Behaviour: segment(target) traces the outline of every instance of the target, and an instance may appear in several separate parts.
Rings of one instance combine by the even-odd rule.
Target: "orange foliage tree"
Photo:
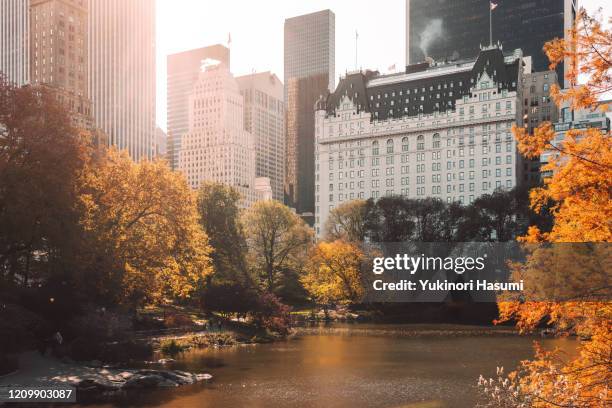
[[[104,300],[132,304],[141,304],[148,301],[159,301],[165,298],[188,298],[203,287],[207,276],[212,273],[210,256],[211,250],[206,233],[200,227],[195,195],[189,188],[183,176],[170,170],[166,163],[160,160],[134,163],[126,153],[112,148],[89,164],[81,182],[79,203],[82,214],[81,221],[88,247],[82,254],[82,264],[88,271],[81,276],[86,280],[95,282],[94,286],[84,284],[80,286],[91,288],[91,297],[100,296]]]
[[[304,274],[301,279],[302,283],[306,289],[317,302],[324,304],[358,302],[364,294],[363,279],[361,273],[361,267],[366,258],[364,254],[356,244],[339,240],[331,242],[320,242],[311,252]]]
[[[612,304],[605,298],[595,296],[586,278],[584,289],[565,301],[545,301],[533,300],[500,302],[500,321],[516,320],[521,332],[532,330],[544,320],[561,334],[575,334],[581,337],[576,356],[563,358],[560,352],[546,352],[537,346],[535,360],[523,362],[520,371],[511,375],[511,381],[527,398],[523,400],[535,407],[597,407],[612,406],[612,396],[609,389],[612,382]],[[554,129],[550,123],[544,123],[530,135],[525,128],[515,126],[513,130],[522,154],[528,157],[536,157],[547,149],[554,149],[556,157],[542,169],[552,173],[542,187],[531,190],[531,205],[537,210],[549,205],[555,221],[550,232],[544,232],[533,226],[522,240],[529,243],[540,242],[610,242],[612,238],[612,145],[609,132],[596,129],[573,129],[566,132],[564,141],[553,145]],[[551,62],[551,69],[566,60],[566,77],[572,85],[570,89],[562,91],[556,86],[551,93],[557,104],[565,103],[572,109],[607,110],[607,106],[598,102],[601,95],[612,89],[612,31],[604,28],[598,19],[590,17],[582,10],[567,38],[550,41],[544,48]],[[517,273],[527,273],[543,276],[555,273],[532,256],[526,263],[518,267]],[[604,276],[610,277],[609,252],[604,248]],[[579,85],[578,76],[586,75],[589,79]]]

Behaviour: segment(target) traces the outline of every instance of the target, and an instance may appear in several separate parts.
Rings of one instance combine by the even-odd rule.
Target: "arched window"
[[[388,154],[393,153],[394,146],[393,141],[392,139],[388,139],[386,145],[387,143],[387,152]]]
[[[374,141],[372,144],[372,155],[374,156],[379,154],[379,145],[378,141]]]
[[[424,150],[425,143],[424,142],[424,135],[419,135],[417,138],[417,150]]]
[[[403,137],[402,140],[402,151],[408,151],[409,149],[409,141],[408,137]]]
[[[432,141],[433,148],[440,148],[440,135],[437,133],[433,135],[433,143]]]

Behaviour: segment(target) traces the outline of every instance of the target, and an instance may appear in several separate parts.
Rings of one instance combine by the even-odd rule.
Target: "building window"
[[[402,151],[404,151],[404,152],[409,150],[409,141],[408,137],[403,137],[402,140]]]
[[[424,150],[425,143],[424,142],[424,137],[423,135],[419,135],[417,138],[417,150]]]
[[[433,135],[433,142],[432,144],[433,148],[440,148],[440,135],[437,133]]]

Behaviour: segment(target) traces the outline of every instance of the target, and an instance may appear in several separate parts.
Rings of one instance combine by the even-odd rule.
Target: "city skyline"
[[[166,108],[166,57],[170,54],[216,44],[227,45],[228,37],[231,32],[232,73],[237,76],[258,72],[270,71],[280,78],[284,78],[283,61],[283,25],[285,19],[326,9],[333,11],[336,16],[336,81],[348,71],[355,70],[355,32],[359,32],[357,61],[360,68],[377,69],[385,73],[394,65],[396,70],[401,70],[405,62],[405,0],[381,0],[373,7],[360,7],[358,2],[348,2],[336,0],[314,0],[307,2],[270,2],[274,9],[275,13],[257,13],[265,2],[246,2],[238,0],[211,3],[194,0],[184,0],[179,4],[166,0],[157,0],[157,123],[162,129],[167,130]],[[595,0],[581,0],[578,5],[591,13],[602,6],[604,20],[612,14],[612,7]],[[372,24],[371,21],[385,21],[385,24]],[[381,39],[394,39],[381,43]],[[251,18],[256,15],[257,21]],[[235,13],[240,8],[240,14]]]

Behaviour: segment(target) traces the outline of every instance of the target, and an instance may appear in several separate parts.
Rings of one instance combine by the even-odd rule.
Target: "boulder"
[[[163,376],[154,374],[137,374],[132,377],[126,381],[122,388],[129,389],[133,389],[154,388],[160,386],[161,383],[165,383],[167,380]]]
[[[77,383],[75,385],[78,390],[85,391],[97,390],[100,391],[116,391],[120,389],[125,384],[122,382],[118,382],[112,381],[103,377],[89,377],[83,379]]]

